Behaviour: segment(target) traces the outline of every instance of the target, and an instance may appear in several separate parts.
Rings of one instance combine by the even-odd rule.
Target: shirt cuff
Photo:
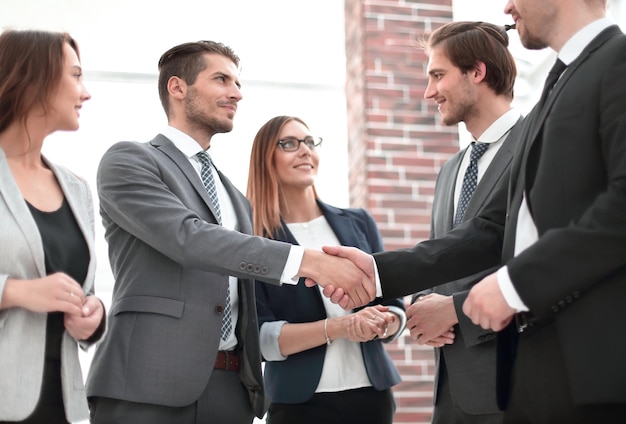
[[[266,322],[262,324],[259,335],[260,339],[260,348],[262,356],[268,361],[284,361],[287,357],[282,355],[280,351],[278,340],[282,327],[287,322],[283,320],[281,321]]]
[[[374,258],[372,256],[373,266],[375,273],[376,297],[382,297],[382,286],[380,280],[379,274],[376,263]]]
[[[505,266],[498,270],[496,275],[498,284],[499,287],[505,300],[510,307],[516,309],[517,312],[528,311],[530,310],[524,303],[520,297],[515,289],[508,273],[508,268]]]
[[[280,283],[283,284],[297,285],[299,278],[297,274],[302,262],[305,250],[304,247],[297,245],[292,245],[290,249],[286,264],[284,269],[281,275]]]

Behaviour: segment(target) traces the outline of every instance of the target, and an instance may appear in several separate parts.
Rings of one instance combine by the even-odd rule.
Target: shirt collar
[[[482,143],[492,143],[501,139],[515,124],[521,116],[521,113],[515,109],[511,109],[502,115],[488,127],[478,139]]]
[[[178,149],[189,158],[191,158],[204,149],[191,137],[187,134],[178,129],[171,126],[168,126],[161,131],[161,134],[170,139],[177,149]]]
[[[596,20],[581,29],[572,37],[567,41],[558,53],[558,57],[567,65],[571,64],[582,52],[585,47],[599,34],[605,29],[614,24],[613,20],[607,17]]]

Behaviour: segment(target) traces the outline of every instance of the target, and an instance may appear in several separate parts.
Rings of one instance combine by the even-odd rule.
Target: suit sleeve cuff
[[[260,348],[262,356],[268,361],[284,361],[287,357],[282,355],[280,351],[278,340],[282,327],[287,321],[274,321],[272,322],[266,322],[262,324],[259,335],[260,339]]]

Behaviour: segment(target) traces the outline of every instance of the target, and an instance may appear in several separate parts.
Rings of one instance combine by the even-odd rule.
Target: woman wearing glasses
[[[405,319],[402,299],[395,299],[381,304],[373,303],[359,310],[345,311],[322,295],[318,286],[310,288],[302,282],[296,285],[271,286],[257,282],[256,290],[262,353],[266,362],[264,378],[267,392],[271,400],[267,422],[271,424],[292,423],[392,423],[395,406],[391,387],[401,381],[398,373],[382,344],[394,339],[404,329]],[[318,151],[323,139],[312,136],[307,125],[298,117],[278,116],[268,121],[257,133],[252,148],[247,194],[252,205],[255,234],[316,249],[326,245],[350,245],[371,253],[383,250],[381,236],[371,216],[363,209],[340,209],[326,204],[319,199],[314,185],[319,163]]]

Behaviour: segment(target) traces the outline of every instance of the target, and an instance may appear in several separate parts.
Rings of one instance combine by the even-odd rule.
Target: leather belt
[[[214,368],[218,369],[222,369],[230,371],[239,371],[240,367],[240,363],[238,354],[234,351],[218,351],[218,353],[215,362]]]
[[[526,329],[533,326],[539,322],[537,318],[533,314],[529,312],[520,312],[515,315],[515,320],[518,333],[522,333]]]

